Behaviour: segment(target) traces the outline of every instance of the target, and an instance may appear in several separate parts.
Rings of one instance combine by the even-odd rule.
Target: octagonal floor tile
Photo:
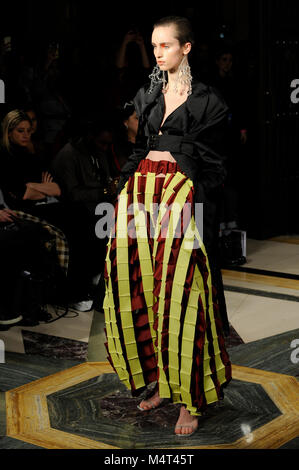
[[[178,415],[179,405],[168,404],[149,413],[141,413],[136,407],[140,400],[131,398],[131,394],[119,381],[108,363],[84,363],[6,392],[7,416],[7,436],[42,447],[52,449],[83,449],[156,448],[230,449],[234,448],[275,449],[297,437],[299,433],[299,385],[294,377],[240,366],[233,366],[233,380],[225,392],[224,400],[213,406],[199,420],[199,430],[190,439],[178,438],[172,433]]]

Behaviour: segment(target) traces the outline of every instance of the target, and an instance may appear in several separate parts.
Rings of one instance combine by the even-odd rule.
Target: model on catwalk
[[[231,379],[231,364],[225,348],[222,325],[213,275],[217,196],[225,178],[221,141],[225,128],[227,108],[221,99],[208,87],[192,78],[188,58],[193,42],[189,20],[179,17],[166,17],[154,24],[152,36],[153,51],[157,64],[150,76],[151,83],[141,88],[134,99],[139,125],[135,151],[122,170],[115,209],[115,224],[108,242],[105,267],[105,294],[104,305],[108,358],[121,380],[136,397],[151,383],[156,382],[156,388],[138,405],[139,411],[147,411],[162,405],[164,399],[182,404],[174,433],[179,436],[190,436],[198,427],[198,418],[208,405],[223,398],[223,388]],[[200,202],[204,203],[203,245],[195,209]]]

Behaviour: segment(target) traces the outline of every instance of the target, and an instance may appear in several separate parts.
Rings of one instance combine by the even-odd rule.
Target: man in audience
[[[65,145],[56,156],[52,164],[52,171],[62,188],[62,197],[68,201],[86,208],[90,215],[94,215],[96,206],[101,202],[106,201],[113,201],[116,195],[116,191],[115,187],[112,183],[109,166],[109,152],[112,142],[112,127],[103,120],[97,120],[87,124],[87,129],[81,136],[74,138]]]
[[[108,202],[113,203],[116,197],[116,187],[110,175],[109,164],[109,152],[113,136],[112,127],[107,120],[99,119],[94,119],[86,124],[86,128],[81,131],[81,135],[68,142],[59,152],[53,160],[51,171],[61,186],[62,193],[61,197],[75,208],[78,215],[78,235],[77,239],[78,247],[77,253],[84,244],[84,255],[82,254],[81,266],[91,290],[93,290],[92,279],[98,279],[104,267],[107,239],[96,238],[95,229],[97,219],[95,215],[95,209],[100,202]],[[91,304],[88,296],[93,293],[87,292],[87,300],[82,303],[82,309],[89,308]],[[78,279],[78,291],[82,290],[82,284]],[[77,304],[76,309],[81,309]]]

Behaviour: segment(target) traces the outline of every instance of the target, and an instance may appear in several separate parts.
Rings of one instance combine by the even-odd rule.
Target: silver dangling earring
[[[156,65],[153,70],[149,77],[151,80],[150,88],[149,88],[148,92],[150,95],[153,91],[155,86],[156,85],[162,82],[163,84],[162,88],[162,92],[165,93],[166,89],[167,83],[166,84],[165,72],[160,69],[158,65]],[[162,73],[162,78],[161,76]]]
[[[187,92],[188,96],[192,94],[192,80],[191,69],[188,62],[187,55],[185,55],[182,60],[180,64],[178,69],[178,73],[175,86],[175,92],[177,93],[179,92],[179,88],[183,88],[187,87]]]

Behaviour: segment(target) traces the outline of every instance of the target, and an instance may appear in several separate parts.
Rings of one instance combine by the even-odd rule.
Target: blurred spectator
[[[11,36],[5,36],[0,41],[0,79],[4,80],[5,86],[5,99],[6,103],[15,103],[21,100],[22,102],[25,98],[25,94],[24,90],[20,90],[18,82],[19,79],[20,69],[19,57],[18,57],[13,39]]]
[[[86,225],[83,215],[78,208],[61,201],[61,188],[54,180],[47,167],[44,167],[41,161],[36,155],[29,152],[28,148],[31,137],[31,120],[23,111],[15,110],[7,114],[2,123],[2,140],[0,152],[0,185],[6,202],[10,209],[19,210],[46,221],[59,229],[66,235],[69,246],[70,255],[68,279],[69,283],[68,297],[71,298],[73,290],[78,295],[87,289],[88,277],[88,264],[89,259],[86,255],[89,248],[86,233]],[[83,224],[78,223],[78,217]]]
[[[27,146],[27,150],[32,154],[36,155],[39,159],[41,163],[44,167],[48,166],[49,162],[47,160],[47,154],[45,146],[42,139],[40,121],[37,113],[36,108],[33,104],[27,103],[29,104],[22,109],[30,119],[31,123],[31,137],[29,141]]]
[[[136,137],[138,129],[138,119],[133,102],[129,101],[119,110],[119,120],[111,149],[113,158],[111,159],[110,168],[111,175],[116,178],[120,176],[121,170],[124,165],[127,161],[129,157],[133,152],[136,140]]]
[[[89,296],[93,297],[94,290],[92,285],[95,278],[97,283],[104,268],[107,238],[96,238],[95,229],[97,221],[95,214],[95,209],[99,203],[104,202],[113,203],[116,197],[116,185],[111,178],[108,160],[113,137],[112,127],[107,120],[97,119],[88,123],[86,131],[81,130],[81,136],[74,138],[62,148],[53,161],[51,169],[62,190],[62,198],[68,202],[78,214],[77,219],[77,224],[83,234],[78,240],[79,245],[85,242],[85,258],[82,262],[82,267],[85,260],[86,268],[81,270],[85,273],[88,282],[85,291],[85,300],[89,300]],[[76,299],[77,305],[81,299]],[[82,288],[82,283],[78,289]],[[89,302],[80,302],[84,304]]]
[[[54,155],[54,147],[59,134],[63,129],[71,115],[71,108],[66,98],[64,77],[60,67],[59,56],[59,44],[52,43],[48,46],[47,53],[45,60],[36,67],[33,88],[34,100],[37,104],[41,117],[43,141],[47,149],[48,155],[50,160]]]
[[[8,263],[5,263],[5,258],[1,253],[1,265],[0,274],[1,290],[0,313],[0,329],[6,329],[20,322],[23,317],[18,311],[12,307],[12,303],[11,301],[15,293],[13,288],[12,288],[15,278],[11,273],[9,268],[12,264],[12,260],[10,258]],[[5,247],[4,253],[7,252],[7,246],[5,246],[2,233],[3,234],[4,227],[13,222],[14,212],[7,208],[1,191],[0,189],[0,253]]]
[[[116,88],[115,105],[119,105],[128,98],[131,99],[135,96],[139,88],[146,82],[151,71],[151,66],[145,46],[143,37],[137,26],[132,26],[132,28],[126,33],[118,50],[116,56],[115,64],[116,68]]]
[[[15,325],[31,326],[38,325],[40,321],[47,321],[51,316],[43,309],[45,298],[43,293],[45,292],[44,282],[52,276],[51,280],[62,293],[66,286],[66,276],[68,265],[68,253],[66,240],[63,233],[53,226],[35,217],[29,216],[22,212],[9,210],[0,188],[0,256],[1,260],[0,279],[1,288],[0,307],[0,330],[6,330]],[[56,302],[55,295],[50,298]],[[63,301],[63,294],[58,300]]]
[[[37,52],[36,43],[33,41],[29,41],[24,38],[23,40],[18,43],[17,50],[18,62],[19,64],[17,76],[18,96],[14,98],[15,107],[23,107],[28,105],[34,101],[34,85],[36,66],[38,60],[37,56]]]
[[[6,330],[15,325],[21,323],[28,326],[38,324],[38,321],[29,321],[29,318],[24,319],[24,312],[20,307],[21,299],[17,298],[20,294],[18,287],[18,282],[21,271],[25,269],[29,271],[40,269],[40,264],[37,259],[40,258],[40,242],[44,235],[43,228],[37,224],[32,225],[35,230],[31,230],[30,237],[25,237],[21,231],[15,231],[14,221],[18,219],[17,214],[4,206],[0,190],[0,255],[1,259],[0,280],[1,286],[0,309],[0,330]]]
[[[244,90],[244,77],[237,78],[233,68],[234,61],[233,58],[233,49],[229,46],[223,46],[216,54],[215,63],[216,67],[210,81],[213,86],[219,90],[228,105],[230,113],[229,116],[232,142],[231,145],[239,144],[240,143],[245,144],[247,141],[247,113],[248,105],[245,93],[241,91]]]
[[[208,42],[204,40],[200,40],[195,46],[191,56],[192,62],[192,70],[194,70],[194,74],[202,83],[208,84],[211,77],[212,60],[211,55],[210,46]]]
[[[113,139],[113,127],[104,120],[88,123],[87,130],[81,136],[74,138],[63,147],[54,159],[51,167],[54,174],[62,189],[62,197],[68,201],[85,207],[88,211],[90,215],[94,215],[95,208],[101,201],[112,201],[116,195],[116,190],[115,186],[112,182],[109,166],[109,159],[108,155]]]
[[[30,106],[28,106],[24,108],[23,106],[23,109],[29,117],[31,121],[31,141],[36,135],[36,133],[38,128],[37,119],[37,115],[35,110],[34,107],[29,105]]]
[[[28,151],[28,147],[31,141],[32,123],[28,115],[22,111],[18,110],[13,110],[6,115],[2,123],[2,139],[0,151],[0,184],[4,194],[5,199],[10,208],[28,211],[40,202],[49,203],[61,194],[60,188],[43,166],[42,162],[33,154]]]
[[[242,178],[242,158],[244,154],[242,147],[247,143],[247,114],[248,106],[243,79],[237,79],[233,70],[234,57],[232,48],[228,45],[225,45],[217,52],[215,62],[216,70],[211,79],[211,83],[221,94],[225,100],[229,108],[228,121],[228,131],[226,136],[227,172],[227,176],[224,188],[221,223],[221,240],[223,263],[226,266],[245,264],[246,260],[242,255],[240,235],[233,232],[233,230],[238,229],[239,222],[239,218],[238,214],[240,210],[239,203],[238,187]]]

